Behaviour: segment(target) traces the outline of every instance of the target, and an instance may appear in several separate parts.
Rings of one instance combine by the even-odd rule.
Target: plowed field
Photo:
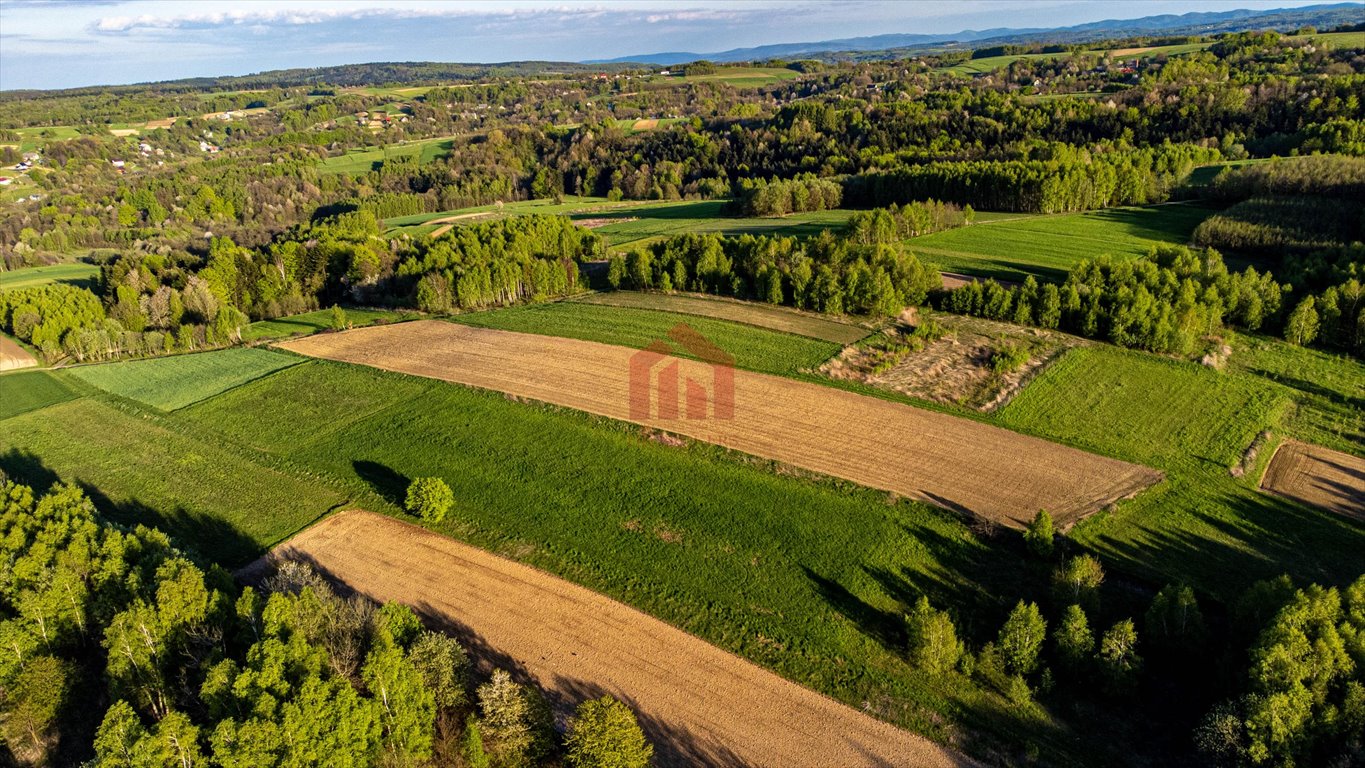
[[[819,695],[622,604],[558,578],[392,518],[357,510],[335,514],[278,547],[272,556],[310,562],[332,581],[378,601],[406,603],[438,625],[452,629],[483,658],[519,668],[548,690],[562,712],[589,697],[609,693],[632,704],[656,749],[656,766],[970,766],[970,761],[939,745]],[[260,561],[240,574],[247,581],[257,580],[267,571]]]
[[[1261,482],[1262,489],[1309,504],[1365,520],[1365,459],[1352,455],[1297,441],[1286,441],[1277,450]]]
[[[804,469],[856,482],[1019,528],[1043,507],[1064,527],[1116,500],[1135,494],[1161,478],[1155,470],[1067,447],[981,423],[814,384],[732,369],[733,408],[691,407],[714,392],[712,368],[700,362],[665,357],[648,370],[652,374],[666,373],[674,363],[679,369],[671,398],[658,396],[667,388],[656,386],[642,414],[638,390],[632,395],[630,367],[648,352],[590,342],[469,327],[435,320],[303,338],[280,345],[298,353],[472,385],[663,429]],[[704,418],[661,417],[661,408],[684,416],[705,411]]]

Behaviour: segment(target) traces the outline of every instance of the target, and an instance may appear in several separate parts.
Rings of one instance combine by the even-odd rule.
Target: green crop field
[[[1311,510],[1257,492],[1251,479],[1239,480],[1229,472],[1262,429],[1298,433],[1301,419],[1290,411],[1303,392],[1240,372],[1219,372],[1194,363],[1169,360],[1104,345],[1073,350],[1038,377],[998,415],[1003,425],[1083,448],[1152,466],[1167,473],[1166,481],[1136,498],[1078,524],[1070,537],[1128,571],[1167,581],[1181,580],[1226,600],[1234,597],[1252,581],[1286,572],[1303,581],[1342,583],[1360,573],[1359,553],[1365,550],[1365,526],[1339,516]],[[1343,368],[1333,383],[1348,384],[1349,372]],[[1299,412],[1315,406],[1301,403]]]
[[[1126,258],[1144,255],[1155,245],[1163,243],[1186,244],[1196,226],[1213,213],[1213,209],[1194,204],[1172,204],[1042,216],[1016,216],[910,239],[907,245],[925,260],[935,262],[944,270],[1019,282],[1030,274],[1040,279],[1059,281],[1064,279],[1068,270],[1082,259],[1093,259],[1103,254]]]
[[[700,75],[688,75],[681,79],[687,82],[715,82],[741,88],[765,87],[798,78],[801,74],[792,69],[773,67],[722,67],[712,73]]]
[[[242,452],[222,444],[212,434],[187,434],[153,413],[128,411],[88,396],[4,419],[0,424],[0,468],[11,477],[44,489],[56,479],[81,484],[110,518],[122,523],[152,525],[175,537],[179,546],[198,552],[211,561],[231,566],[243,564],[343,501],[336,492],[261,463]]]
[[[951,514],[844,484],[783,476],[703,443],[677,448],[654,442],[631,426],[559,409],[512,402],[498,394],[333,362],[311,361],[176,413],[201,429],[274,454],[333,482],[368,509],[395,514],[409,478],[440,475],[453,488],[458,504],[438,530],[553,572],[619,599],[846,702],[890,696],[915,701],[915,708],[897,709],[891,717],[932,734],[940,734],[940,713],[963,707],[986,715],[980,689],[930,684],[903,657],[900,616],[908,596],[922,591],[981,617],[973,626],[994,628],[1009,606],[995,595],[1041,577],[1018,552],[1000,557]],[[995,714],[987,728],[1038,726],[1028,710]],[[1061,736],[1044,724],[1041,743]]]
[[[167,411],[180,408],[296,363],[298,358],[261,349],[245,348],[231,348],[223,350],[136,361],[111,363],[73,368],[70,374],[100,389]]]
[[[720,319],[790,333],[840,344],[851,344],[868,335],[871,331],[859,325],[775,305],[723,299],[690,294],[673,294],[654,292],[611,291],[591,294],[573,300],[586,303],[670,312]]]
[[[252,323],[242,330],[242,341],[249,342],[270,339],[281,339],[296,335],[306,335],[331,328],[332,314],[330,308]],[[344,308],[346,318],[352,327],[359,327],[408,319],[415,317],[417,313],[386,310]]]
[[[342,155],[325,159],[319,166],[320,172],[353,175],[361,175],[373,169],[376,164],[388,159],[416,157],[419,163],[426,163],[438,158],[448,155],[456,140],[452,138],[444,137],[394,144],[374,148],[353,150]]]
[[[70,262],[45,266],[21,268],[16,270],[0,271],[0,290],[24,288],[51,283],[65,283],[80,287],[93,288],[101,269],[97,266],[81,262]]]
[[[0,420],[75,398],[77,394],[59,378],[43,371],[29,371],[0,375]]]
[[[839,344],[715,319],[646,309],[603,306],[573,302],[558,302],[459,315],[451,318],[457,322],[482,327],[580,339],[641,349],[653,341],[666,338],[668,330],[679,323],[686,324],[733,356],[737,367],[786,376],[817,367],[841,348]]]
[[[729,236],[752,235],[814,236],[825,230],[838,230],[846,224],[852,211],[839,209],[791,214],[785,217],[729,217],[722,215],[723,201],[698,201],[654,206],[644,209],[600,214],[600,218],[621,218],[622,222],[603,224],[595,230],[605,237],[610,247],[617,250],[632,249],[669,236],[691,233],[715,233]]]

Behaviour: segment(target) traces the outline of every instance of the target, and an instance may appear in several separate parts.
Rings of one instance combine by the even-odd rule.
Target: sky
[[[897,33],[949,33],[969,29],[1065,26],[1107,19],[1242,8],[1265,9],[1320,3],[1328,0],[859,0],[824,2],[813,0],[0,0],[0,90],[131,83],[205,76],[245,74],[276,69],[387,61],[493,62],[524,60],[578,61],[666,51],[713,52],[742,47]]]

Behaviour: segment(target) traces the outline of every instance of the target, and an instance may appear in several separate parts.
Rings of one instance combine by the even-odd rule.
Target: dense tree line
[[[793,213],[834,209],[839,207],[843,191],[837,182],[808,175],[804,175],[790,180],[775,179],[768,181],[758,179],[741,181],[735,199],[729,207],[738,214],[748,216],[778,217]]]
[[[967,225],[973,221],[975,213],[970,205],[963,207],[930,199],[866,211],[852,213],[845,227],[844,235],[856,243],[867,245],[878,243],[888,243]]]
[[[1040,286],[1031,276],[1021,286],[1007,287],[993,281],[977,282],[938,295],[934,302],[938,308],[962,314],[1062,330],[1087,337],[1107,340],[1120,346],[1184,355],[1195,353],[1200,339],[1223,328],[1225,323],[1249,330],[1278,329],[1286,286],[1248,266],[1242,273],[1230,273],[1216,251],[1163,245],[1143,259],[1114,260],[1107,257],[1084,261],[1073,268],[1062,286],[1049,283]]]
[[[925,164],[851,176],[845,183],[845,196],[852,205],[879,206],[933,198],[990,210],[1055,213],[1164,201],[1174,187],[1185,180],[1196,165],[1216,161],[1221,156],[1217,150],[1183,145],[1166,145],[1158,148],[1135,150],[1112,147],[1108,152],[1092,154],[1080,153],[1064,160],[980,161]]]
[[[0,574],[0,757],[22,764],[76,764],[93,755],[93,766],[135,768],[285,765],[303,766],[460,764],[503,767],[544,765],[558,758],[561,744],[543,695],[499,670],[484,684],[473,687],[470,657],[452,637],[424,629],[414,613],[404,606],[340,597],[308,566],[287,563],[258,590],[238,587],[222,569],[201,567],[156,529],[119,527],[103,520],[85,495],[74,486],[57,486],[39,499],[25,486],[0,480],[0,545],[6,566]],[[606,765],[644,768],[652,752],[628,708],[606,697],[584,703],[569,724],[565,760],[575,768]]]
[[[863,244],[827,233],[805,242],[791,237],[743,236],[737,238],[692,234],[673,237],[623,256],[613,256],[607,268],[610,285],[638,290],[690,291],[732,296],[834,314],[895,315],[908,305],[922,304],[930,291],[941,286],[941,276],[910,253],[897,241]]]

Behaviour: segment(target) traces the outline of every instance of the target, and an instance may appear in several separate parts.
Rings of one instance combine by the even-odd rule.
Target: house
[[[0,177],[0,186],[6,186],[10,185],[13,181],[13,179],[9,177]]]
[[[126,164],[124,160],[111,160],[111,164],[116,168],[120,170],[124,168]]]

